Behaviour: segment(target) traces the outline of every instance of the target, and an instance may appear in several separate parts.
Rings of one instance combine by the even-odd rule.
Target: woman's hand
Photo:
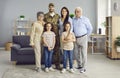
[[[32,48],[36,47],[33,45],[32,45],[31,44]]]

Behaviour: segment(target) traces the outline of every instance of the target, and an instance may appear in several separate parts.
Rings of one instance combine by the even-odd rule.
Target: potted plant
[[[24,15],[20,15],[20,19],[23,20],[24,20],[25,16]]]
[[[120,52],[120,36],[116,37],[115,43],[117,52]]]
[[[106,27],[106,21],[105,21],[100,24],[105,27]]]
[[[72,14],[68,15],[72,18],[74,17],[74,14]]]

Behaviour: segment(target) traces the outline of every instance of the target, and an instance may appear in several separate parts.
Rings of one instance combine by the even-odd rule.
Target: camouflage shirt
[[[53,30],[57,36],[58,34],[58,25],[60,16],[59,15],[55,13],[56,14],[52,17],[49,12],[44,15],[44,20],[45,22],[49,22],[53,24]]]

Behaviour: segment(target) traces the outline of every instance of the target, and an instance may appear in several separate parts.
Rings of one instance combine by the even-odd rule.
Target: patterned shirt
[[[52,47],[53,45],[53,40],[55,36],[54,32],[48,33],[49,32],[44,32],[42,36],[44,38],[45,38],[46,41],[49,46]],[[45,43],[44,46],[47,46]]]

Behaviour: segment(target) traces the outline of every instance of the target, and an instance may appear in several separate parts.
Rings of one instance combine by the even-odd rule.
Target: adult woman
[[[44,20],[43,22],[44,17],[44,13],[42,12],[38,12],[37,15],[37,21],[33,23],[31,31],[30,40],[30,44],[34,49],[35,53],[35,57],[36,69],[37,72],[40,72],[41,68],[41,44],[40,46],[41,40],[41,36],[43,32]]]
[[[61,10],[61,18],[59,20],[59,34],[61,35],[63,31],[64,25],[66,22],[70,22],[71,26],[71,32],[73,30],[72,21],[72,20],[69,16],[69,11],[67,7],[63,7]]]

